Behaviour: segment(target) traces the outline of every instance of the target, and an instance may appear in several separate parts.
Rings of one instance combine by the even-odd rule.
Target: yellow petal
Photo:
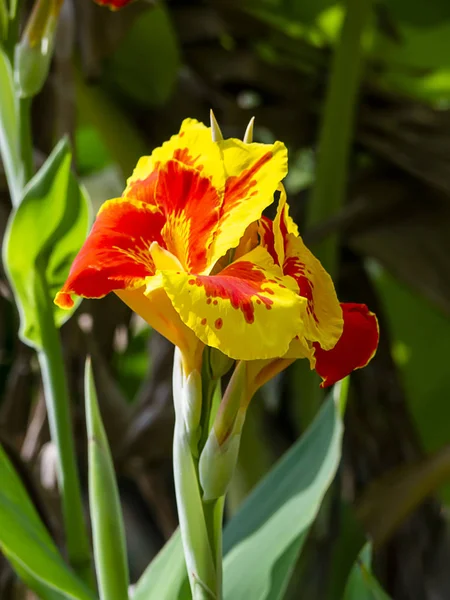
[[[231,248],[235,248],[249,225],[259,219],[264,209],[268,207],[274,200],[274,194],[279,184],[287,173],[287,149],[280,141],[271,145],[255,143],[248,144],[236,139],[229,139],[217,143],[222,157],[226,181],[222,206],[218,225],[210,253],[209,263],[213,264]]]
[[[192,275],[182,272],[168,271],[162,272],[164,287],[174,307],[185,324],[192,329],[203,343],[218,349],[231,358],[245,360],[279,357],[287,351],[291,341],[302,328],[302,320],[303,306],[307,301],[299,296],[296,283],[289,277],[283,277],[281,270],[273,262],[266,250],[259,246],[215,275],[211,276]]]

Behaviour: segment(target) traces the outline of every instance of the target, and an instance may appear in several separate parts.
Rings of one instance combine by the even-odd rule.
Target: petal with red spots
[[[302,326],[301,320],[302,306],[306,301],[298,295],[295,283],[288,277],[283,277],[280,268],[274,264],[269,254],[259,245],[249,253],[233,263],[216,275],[209,276],[195,275],[172,271],[162,272],[165,290],[184,323],[190,327],[205,344],[219,349],[225,354],[235,359],[248,360],[277,357],[282,356],[288,348],[290,342]]]
[[[155,268],[149,250],[151,243],[155,241],[162,245],[161,230],[164,224],[164,217],[156,208],[137,202],[116,199],[108,201],[101,207],[91,232],[74,261],[67,280],[54,301],[63,308],[70,308],[73,304],[71,294],[89,298],[99,298],[115,290],[139,287],[145,285],[147,279],[155,274]]]
[[[323,350],[318,344],[314,344],[315,348],[316,370],[323,380],[321,387],[328,387],[350,374],[353,370],[361,368],[367,365],[373,357],[377,349],[379,338],[378,322],[375,314],[369,311],[365,304],[342,303],[342,308],[344,320],[344,326],[342,335],[334,348],[328,351]]]
[[[304,244],[302,239],[290,233],[287,237],[283,267],[284,274],[290,276],[297,282],[300,295],[306,299],[305,312],[303,316],[304,328],[302,336],[311,342],[318,342],[323,349],[328,350],[334,347],[341,335],[343,328],[342,310],[338,301],[332,280],[319,261]]]

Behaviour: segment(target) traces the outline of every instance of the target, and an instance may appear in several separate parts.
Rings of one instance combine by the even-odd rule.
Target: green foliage
[[[262,482],[253,491],[236,515],[225,528],[224,537],[224,599],[271,600],[282,598],[307,533],[316,515],[324,495],[336,471],[339,462],[342,431],[342,423],[333,400],[329,399],[310,428],[278,463]],[[184,600],[183,581],[186,577],[180,535],[176,533],[138,582],[133,600],[173,599]],[[167,594],[163,593],[165,586],[169,586]]]
[[[187,579],[187,575],[182,546],[180,531],[178,529],[156,557],[147,568],[136,585],[132,596],[132,600],[162,600],[166,598],[172,600],[188,600],[190,595],[183,594],[183,584]]]
[[[93,600],[93,596],[85,586],[68,567],[59,553],[46,529],[42,523],[21,482],[14,470],[3,449],[0,446],[0,546],[2,550],[12,563],[18,567],[19,574],[23,573],[25,580],[30,587],[41,593],[41,597],[45,600],[54,600],[61,598],[79,600]]]
[[[109,59],[105,72],[105,81],[133,100],[147,107],[154,107],[162,104],[167,101],[174,87],[180,63],[178,44],[167,10],[162,4],[158,4],[140,16],[129,30],[117,50]]]
[[[396,281],[391,275],[384,271],[376,276],[374,280],[381,295],[388,320],[392,338],[393,354],[399,367],[411,413],[425,449],[429,452],[435,452],[450,442],[448,423],[450,416],[450,406],[448,400],[450,393],[450,386],[447,371],[442,362],[443,358],[450,355],[450,321],[427,301]],[[450,489],[446,485],[444,491],[446,501],[450,503]]]
[[[88,358],[85,373],[85,388],[86,414],[89,454],[89,489],[90,511],[93,533],[93,541],[96,571],[101,600],[123,600],[127,598],[129,581],[124,528],[119,496],[113,463],[106,435],[100,415],[90,361]]]
[[[317,513],[324,495],[336,471],[339,462],[342,431],[342,423],[333,400],[329,399],[306,434],[290,449],[257,488],[253,491],[225,530],[224,537],[225,558],[224,565],[225,599],[270,600],[281,598],[307,532]]]
[[[12,202],[15,207],[19,203],[23,184],[23,177],[20,157],[18,103],[15,97],[13,74],[9,59],[0,47],[0,153],[4,167],[11,195]]]
[[[43,281],[52,299],[64,282],[71,264],[86,235],[89,222],[89,207],[86,195],[80,188],[71,172],[71,154],[67,141],[63,139],[56,147],[43,166],[26,188],[22,202],[13,212],[10,218],[3,249],[4,261],[15,295],[21,318],[20,337],[24,342],[37,348],[42,347],[42,336],[38,319],[38,314],[42,303],[48,301],[40,292]],[[70,316],[71,312],[62,310],[54,305],[54,316],[57,326],[61,326]]]
[[[370,565],[371,561],[371,549],[368,543],[361,552],[355,564],[348,580],[343,600],[390,600],[389,596],[385,593],[372,573]]]

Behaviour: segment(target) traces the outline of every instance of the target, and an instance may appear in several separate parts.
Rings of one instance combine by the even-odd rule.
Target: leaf
[[[371,561],[371,549],[370,544],[366,544],[354,566],[348,580],[343,600],[390,600],[389,596],[385,593],[376,579],[372,574],[370,565]]]
[[[22,202],[13,212],[10,218],[4,244],[4,263],[15,295],[21,318],[20,337],[26,343],[40,349],[42,344],[37,315],[40,300],[37,296],[35,282],[37,278],[45,281],[45,286],[53,297],[65,281],[71,264],[86,236],[89,222],[89,205],[86,195],[80,188],[70,170],[71,154],[67,141],[63,139],[56,147],[43,166],[26,188]],[[71,311],[64,311],[54,306],[54,315],[57,326],[61,326],[71,315]]]
[[[185,565],[180,531],[177,530],[159,553],[146,569],[137,583],[132,598],[134,600],[189,600],[191,593],[183,594],[182,588],[183,582],[187,580],[187,574]]]
[[[13,74],[11,65],[9,60],[5,53],[0,49],[0,154],[2,159],[11,195],[13,207],[19,204],[22,191],[23,182],[23,174],[21,171],[21,164],[19,146],[19,133],[18,110],[15,96]]]
[[[87,359],[85,373],[85,392],[87,431],[88,436],[89,488],[90,511],[92,526],[95,564],[101,600],[125,600],[128,596],[129,578],[126,551],[125,532],[114,468],[108,442],[99,411],[96,392],[92,374],[90,359]]]
[[[305,536],[317,513],[324,495],[332,480],[339,462],[341,449],[342,423],[334,402],[329,399],[309,429],[289,451],[250,495],[239,512],[225,529],[224,540],[225,553],[224,570],[225,599],[261,600],[281,598],[293,565],[302,546]]]
[[[124,94],[143,105],[149,107],[160,106],[167,101],[175,85],[180,63],[179,49],[176,36],[167,11],[162,4],[154,6],[136,19],[133,25],[128,31],[117,50],[107,63],[105,69],[105,81]]]
[[[82,600],[93,600],[94,596],[64,562],[46,529],[42,523],[19,478],[15,472],[4,451],[0,445],[0,547],[13,564],[19,567],[19,576],[22,571],[26,574],[26,581],[28,585],[33,586],[33,581],[37,581],[36,591],[44,589],[48,591],[47,597],[52,600],[58,598],[57,593],[61,594],[63,598]]]

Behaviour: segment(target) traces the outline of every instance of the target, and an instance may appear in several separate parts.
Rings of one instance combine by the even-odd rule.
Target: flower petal
[[[140,158],[134,172],[127,182],[127,187],[123,195],[127,197],[131,197],[144,202],[155,203],[155,192],[158,176],[158,172],[168,161],[175,160],[198,171],[211,180],[211,184],[217,189],[220,196],[223,192],[225,177],[220,152],[217,144],[212,141],[211,130],[203,124],[193,119],[184,119],[179,132],[161,146],[153,150],[152,155]]]
[[[342,379],[354,370],[366,366],[374,356],[378,345],[379,335],[378,321],[374,313],[370,312],[365,304],[342,303],[342,308],[344,320],[344,327],[342,335],[334,348],[328,351],[323,350],[318,344],[314,344],[315,348],[316,370],[323,380],[321,387],[327,387]]]
[[[228,249],[235,248],[249,225],[260,218],[262,213],[274,200],[274,194],[281,181],[287,175],[287,149],[280,141],[271,145],[254,143],[248,144],[236,139],[228,139],[217,143],[220,149],[226,178],[223,203],[221,207],[219,222],[211,251],[210,259],[211,265],[223,255]]]
[[[160,231],[164,224],[164,216],[155,208],[140,202],[116,199],[108,201],[101,207],[91,232],[73,263],[67,280],[55,300],[56,304],[66,309],[73,305],[71,294],[89,298],[99,298],[115,290],[140,287],[145,285],[147,279],[156,273],[149,249],[152,242],[163,245]]]
[[[203,346],[193,331],[184,324],[173,307],[164,289],[160,287],[144,293],[144,288],[120,290],[115,291],[119,298],[124,302],[153,328],[175,345],[181,350],[184,360],[190,362],[186,371],[188,373],[194,368],[200,369]]]
[[[303,335],[308,341],[318,342],[323,349],[328,350],[334,347],[342,334],[343,326],[342,310],[338,301],[332,280],[319,261],[304,244],[302,238],[288,233],[285,250],[286,254],[283,266],[283,273],[290,276],[297,282],[301,296],[306,298],[307,302],[303,316],[304,326]]]
[[[181,272],[170,271],[162,272],[165,290],[184,323],[190,327],[205,344],[217,348],[230,357],[236,359],[249,360],[282,356],[288,348],[291,340],[301,328],[302,304],[307,302],[299,296],[294,282],[288,277],[283,277],[281,272],[264,249],[259,246],[215,275],[211,276],[191,275]]]
[[[206,177],[199,171],[176,160],[170,160],[160,167],[155,194],[155,203],[164,215],[166,220],[162,233],[167,249],[178,258],[185,270],[198,273],[202,273],[209,265],[208,250],[213,240],[213,234],[218,224],[220,207],[222,199],[210,179]]]

